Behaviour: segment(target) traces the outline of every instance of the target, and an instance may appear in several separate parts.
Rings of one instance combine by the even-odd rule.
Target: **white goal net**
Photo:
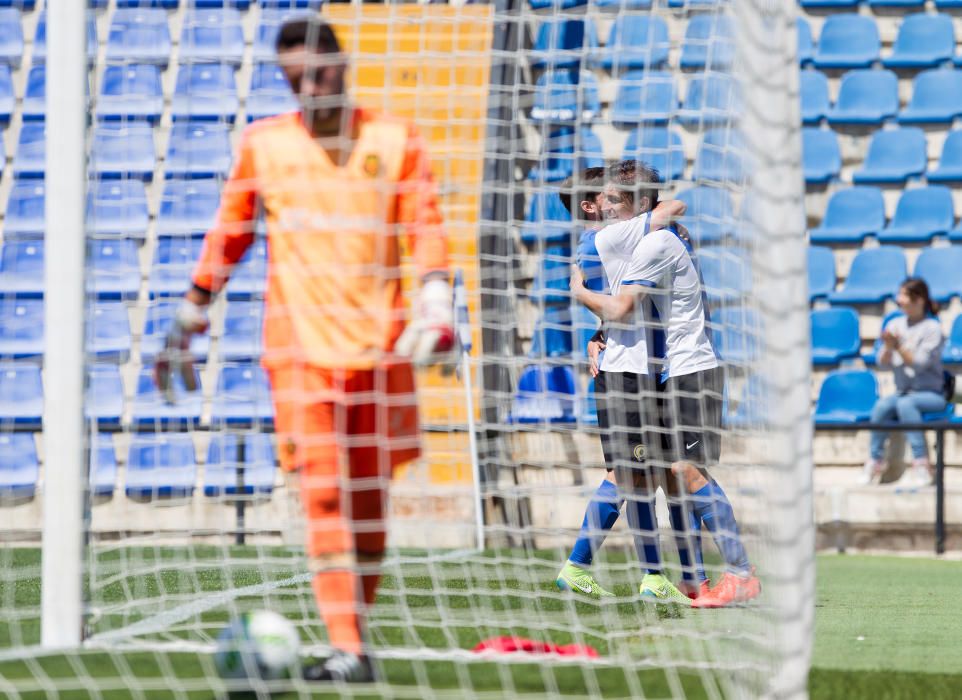
[[[806,694],[814,601],[807,302],[794,4],[753,0],[500,0],[491,4],[324,4],[299,0],[234,2],[91,2],[86,14],[87,109],[86,176],[64,192],[49,127],[68,51],[46,47],[46,27],[80,20],[63,2],[37,0],[0,15],[0,34],[22,37],[21,57],[0,59],[0,89],[11,83],[0,251],[0,696],[197,697],[249,688],[306,697],[329,688],[292,676],[269,681],[220,679],[213,654],[224,626],[243,611],[274,610],[296,625],[304,664],[352,646],[351,627],[375,665],[374,684],[337,684],[341,697],[792,697]],[[739,523],[699,521],[688,499],[651,492],[655,518],[647,527],[629,513],[638,494],[620,482],[610,537],[590,549],[587,572],[614,597],[580,596],[559,574],[604,526],[586,516],[606,475],[598,407],[623,414],[618,391],[598,397],[585,346],[602,323],[569,287],[572,268],[603,264],[583,234],[613,222],[579,213],[580,200],[600,195],[624,160],[656,169],[658,199],[687,205],[671,226],[688,236],[722,384],[708,390],[722,417],[701,427],[721,441],[721,457],[708,468]],[[348,60],[346,90],[364,113],[315,145],[297,117],[273,118],[299,108],[277,59],[277,32],[289,19],[325,16]],[[430,320],[429,283],[436,268],[458,273],[455,366],[416,369],[421,456],[393,465],[391,452],[404,449],[405,374],[375,369],[404,324]],[[705,572],[715,587],[733,572],[759,581],[761,594],[720,610],[654,602],[638,594],[647,570],[678,584],[698,581],[691,558],[695,540],[703,543]],[[213,290],[209,330],[187,339],[193,369],[161,392],[154,376],[190,285]],[[83,343],[50,321],[59,299],[42,270],[51,264],[83,271]],[[84,200],[84,256],[69,261],[51,227],[52,207]],[[72,437],[51,430],[51,406],[83,413],[83,443],[61,464]],[[83,400],[52,383],[51,357],[82,365]],[[79,473],[86,488],[77,518],[62,487]],[[640,561],[642,540],[660,551],[660,562]],[[745,546],[741,566],[724,549],[733,538]],[[328,79],[323,67],[309,70],[300,87]],[[673,506],[688,524],[673,533]],[[57,590],[79,605],[52,603]]]

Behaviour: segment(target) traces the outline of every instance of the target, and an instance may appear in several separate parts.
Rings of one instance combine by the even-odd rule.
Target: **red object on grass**
[[[520,637],[502,636],[484,640],[474,647],[472,651],[478,653],[489,650],[504,653],[522,652],[536,654],[554,654],[562,656],[585,656],[591,658],[596,658],[600,655],[594,648],[588,645],[573,644],[559,645],[548,642],[542,642]]]

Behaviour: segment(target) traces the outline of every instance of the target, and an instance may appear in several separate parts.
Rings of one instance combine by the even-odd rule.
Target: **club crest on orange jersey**
[[[378,177],[381,173],[381,159],[375,154],[368,154],[365,158],[363,164],[363,169],[366,175],[373,178]]]

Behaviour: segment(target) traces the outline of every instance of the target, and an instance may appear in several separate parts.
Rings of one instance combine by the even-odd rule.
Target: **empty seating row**
[[[869,141],[867,152],[861,167],[852,174],[852,181],[857,184],[903,184],[910,178],[924,178],[933,182],[956,182],[962,180],[962,132],[951,131],[945,140],[938,165],[928,172],[928,158],[925,132],[920,127],[899,127],[874,131]],[[837,137],[833,131],[804,126],[802,133],[805,177],[809,182],[824,183],[838,176],[841,169],[841,154]]]
[[[953,61],[962,66],[962,56],[956,56],[956,40],[951,16],[944,14],[929,14],[921,12],[904,16],[890,55],[880,57],[880,41],[874,20],[865,16],[846,14],[829,16],[823,26],[817,49],[814,42],[810,25],[804,18],[798,18],[798,52],[801,65],[813,64],[825,68],[865,67],[881,59],[882,65],[888,68],[901,69],[930,68]],[[909,0],[894,0],[893,4],[908,5]]]
[[[826,76],[818,71],[802,71],[800,85],[803,123],[814,123],[826,118],[830,125],[879,125],[888,120],[896,119],[902,124],[949,124],[957,117],[962,115],[962,69],[936,69],[923,71],[914,78],[912,97],[907,106],[899,110],[898,77],[890,70],[858,69],[847,72],[842,78],[835,106],[829,104],[828,85]]]
[[[146,189],[141,180],[91,180],[87,187],[87,222],[89,231],[98,237],[115,236],[143,239],[147,231],[149,219]],[[166,180],[157,219],[157,233],[159,237],[203,235],[213,223],[220,197],[220,182],[213,178],[189,180]],[[9,192],[3,220],[3,240],[42,238],[45,230],[45,204],[46,194],[43,180],[26,178],[14,181]]]
[[[270,388],[266,373],[259,365],[247,363],[227,363],[219,368],[209,425],[219,428],[224,427],[270,426],[273,422],[273,407],[270,397]],[[130,418],[129,427],[135,431],[159,431],[184,430],[201,426],[204,400],[200,391],[189,392],[185,389],[182,377],[175,376],[172,401],[155,386],[152,367],[144,367],[137,380],[136,389],[129,407]],[[40,365],[23,362],[2,362],[0,366],[0,427],[14,425],[24,429],[40,429],[44,397]],[[103,429],[118,429],[125,423],[125,397],[122,379],[118,366],[113,364],[88,365],[84,406],[86,417]],[[199,376],[194,379],[199,387],[201,382]]]
[[[634,14],[619,14],[613,23],[605,46],[599,47],[597,34],[592,20],[563,18],[548,18],[540,25],[530,56],[532,68],[574,68],[591,65],[617,72],[623,70],[664,66],[668,63],[671,45],[666,21],[658,16]],[[683,39],[679,66],[684,70],[715,69],[726,68],[731,64],[734,54],[734,21],[729,15],[706,13],[693,15],[688,21]]]
[[[154,132],[150,125],[137,123],[102,123],[95,128],[91,148],[89,171],[92,177],[117,179],[127,178],[151,181],[158,164],[155,151]],[[177,122],[171,128],[163,168],[165,178],[197,178],[226,177],[231,163],[230,127],[226,124],[207,122]],[[13,161],[13,174],[15,178],[43,178],[46,166],[45,124],[38,122],[26,122],[21,128]]]
[[[962,225],[956,226],[951,189],[943,185],[933,185],[903,190],[891,221],[886,224],[883,194],[877,187],[861,185],[835,191],[829,199],[821,224],[809,232],[812,243],[858,243],[869,237],[876,237],[880,242],[907,243],[929,242],[934,236],[946,236],[953,241],[962,241]]]
[[[799,4],[805,8],[837,8],[854,9],[862,4],[863,0],[800,0]],[[865,4],[871,7],[896,7],[910,9],[914,8],[921,9],[925,6],[924,0],[864,0]],[[954,9],[962,6],[959,0],[935,0],[935,7],[941,9]]]
[[[841,288],[836,290],[835,262],[830,249],[819,246],[810,246],[808,254],[809,289],[812,299],[825,298],[833,304],[876,304],[895,297],[899,286],[908,276],[905,254],[901,248],[893,246],[884,246],[860,250],[853,259],[847,276]],[[941,303],[948,302],[953,296],[962,296],[962,279],[958,272],[962,267],[962,246],[923,248],[916,261],[912,275],[926,279],[932,298]]]
[[[140,499],[175,496],[186,497],[193,493],[200,468],[197,463],[193,440],[190,435],[167,434],[163,435],[134,435],[127,451],[124,489],[128,497]],[[202,480],[204,494],[209,497],[262,494],[268,494],[273,490],[276,462],[270,434],[214,434],[208,445]],[[0,501],[24,499],[34,495],[39,476],[39,463],[34,436],[29,433],[0,433]],[[116,487],[119,469],[110,434],[97,434],[89,454],[90,466],[89,487],[93,498],[111,497]],[[239,446],[244,446],[244,460],[240,460]]]
[[[141,272],[136,241],[129,239],[95,239],[87,240],[87,292],[99,301],[132,300],[138,297],[141,284]],[[43,298],[44,242],[37,240],[4,241],[0,249],[0,296],[15,296],[19,298]],[[191,272],[199,254],[201,239],[164,238],[159,241],[149,273],[147,288],[150,298],[180,296],[188,286]],[[228,300],[243,301],[263,297],[265,284],[267,251],[266,242],[259,237],[233,270],[225,291]]]
[[[0,298],[0,358],[13,359],[40,359],[44,351],[44,313],[42,300],[34,299]],[[88,311],[86,351],[88,356],[100,361],[111,360],[122,363],[127,361],[133,345],[133,340],[127,307],[121,302],[102,302],[90,306]],[[218,359],[229,362],[245,362],[257,360],[261,354],[261,333],[263,322],[263,310],[260,302],[235,301],[228,305],[218,347]],[[146,321],[139,343],[141,360],[146,363],[152,362],[161,349],[172,324],[179,301],[159,300],[147,307]],[[202,362],[207,359],[210,343],[208,334],[200,334],[193,337],[190,352],[195,359]]]

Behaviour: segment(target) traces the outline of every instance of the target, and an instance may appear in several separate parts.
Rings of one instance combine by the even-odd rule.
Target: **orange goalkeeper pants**
[[[293,364],[269,369],[275,412],[275,423],[281,467],[288,471],[299,470],[302,501],[307,522],[307,552],[309,556],[355,552],[377,553],[384,551],[387,490],[395,466],[419,456],[418,415],[413,371],[410,363],[393,363],[369,370],[332,369]]]

